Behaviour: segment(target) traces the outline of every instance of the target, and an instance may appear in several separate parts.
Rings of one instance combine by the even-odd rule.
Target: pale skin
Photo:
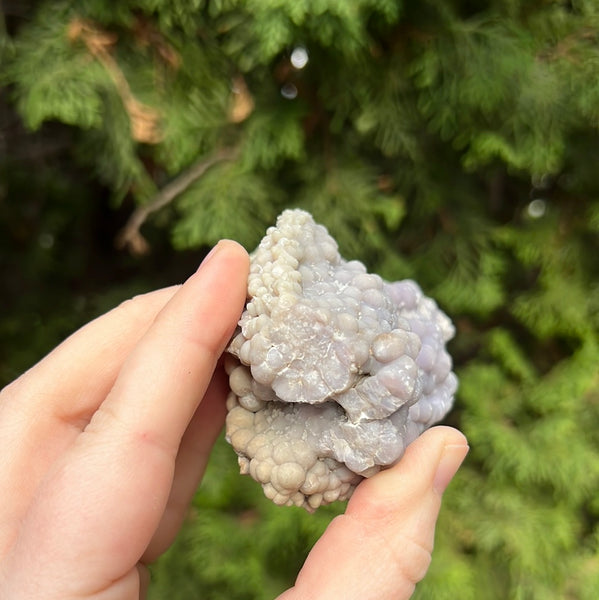
[[[222,241],[184,285],[163,289],[130,300],[76,332],[33,368],[0,392],[0,594],[3,600],[135,600],[145,597],[149,579],[146,565],[157,559],[172,543],[185,518],[192,497],[202,477],[212,446],[224,423],[227,384],[218,362],[244,305],[248,254],[234,242]],[[279,596],[280,600],[376,599],[400,600],[409,598],[430,564],[435,525],[443,492],[469,450],[464,435],[449,427],[434,427],[412,444],[398,465],[362,482],[349,502],[345,514],[335,518],[310,553],[294,587]]]

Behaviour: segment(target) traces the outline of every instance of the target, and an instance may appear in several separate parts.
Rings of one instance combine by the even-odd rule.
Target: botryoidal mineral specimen
[[[361,262],[343,260],[333,237],[304,210],[285,210],[251,256],[247,304],[228,350],[227,370],[231,389],[227,402],[226,437],[238,455],[240,470],[262,484],[265,495],[277,504],[302,506],[311,511],[323,504],[349,498],[359,481],[400,460],[407,445],[450,410],[458,383],[445,344],[455,334],[453,325],[432,299],[425,297],[417,284],[410,280],[388,283],[376,274],[369,274]]]

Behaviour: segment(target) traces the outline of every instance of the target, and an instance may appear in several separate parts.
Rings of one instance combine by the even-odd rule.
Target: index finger
[[[246,296],[248,265],[248,256],[245,250],[235,242],[223,241],[216,246],[197,271],[183,286],[158,315],[154,323],[128,358],[113,388],[90,422],[87,432],[103,430],[106,418],[110,425],[118,424],[122,431],[172,450],[175,454],[180,440],[208,385],[218,359],[233,332],[242,311]]]

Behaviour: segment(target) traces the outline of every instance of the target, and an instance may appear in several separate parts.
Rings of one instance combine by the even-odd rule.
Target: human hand
[[[410,598],[417,583],[424,577],[431,561],[435,526],[443,493],[469,450],[465,437],[458,431],[449,427],[437,426],[426,431],[409,446],[398,464],[361,482],[350,499],[345,513],[335,518],[312,549],[298,577],[294,587],[281,595],[277,600],[405,600]]]
[[[0,434],[3,458],[0,470],[0,590],[5,600],[30,598],[120,600],[144,597],[148,581],[146,565],[157,558],[173,542],[225,418],[224,398],[229,386],[215,366],[234,328],[246,296],[247,254],[237,245],[227,241],[219,246],[182,288],[171,288],[140,296],[87,325],[0,394]],[[399,464],[361,483],[343,515],[334,520],[310,554],[294,588],[282,595],[279,600],[343,598],[407,599],[428,566],[441,493],[468,450],[463,436],[450,428],[433,428],[412,444]]]
[[[122,600],[143,597],[148,580],[147,565],[167,549],[180,527],[188,505],[202,475],[213,443],[224,423],[227,382],[221,369],[213,375],[218,360],[233,332],[246,299],[248,255],[238,244],[222,241],[183,286],[160,290],[129,301],[79,330],[33,368],[0,393],[0,597],[4,600],[38,599],[49,600]]]

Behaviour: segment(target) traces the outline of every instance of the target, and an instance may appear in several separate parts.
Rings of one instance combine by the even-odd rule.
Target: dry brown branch
[[[231,103],[229,114],[229,122],[236,123],[240,123],[250,116],[255,107],[253,98],[246,83],[244,78],[240,75],[233,78],[232,86]]]
[[[181,56],[160,31],[155,27],[151,21],[138,15],[134,20],[132,28],[133,34],[138,45],[143,48],[152,48],[164,62],[168,66],[175,71],[180,68],[182,60]]]
[[[67,32],[68,38],[73,42],[80,40],[84,43],[90,54],[105,68],[112,80],[129,116],[131,125],[131,134],[134,140],[144,143],[151,144],[159,143],[162,139],[162,132],[160,126],[160,115],[156,109],[143,104],[135,98],[125,76],[110,51],[119,38],[114,34],[101,30],[91,23],[76,17],[69,25]]]
[[[201,159],[179,175],[165,186],[146,204],[137,207],[131,215],[128,221],[116,238],[116,245],[120,248],[128,248],[132,254],[139,255],[147,253],[150,248],[148,243],[140,232],[141,227],[149,215],[161,209],[173,201],[192,184],[204,175],[208,169],[220,162],[233,159],[238,152],[233,148],[225,148],[206,158]]]

